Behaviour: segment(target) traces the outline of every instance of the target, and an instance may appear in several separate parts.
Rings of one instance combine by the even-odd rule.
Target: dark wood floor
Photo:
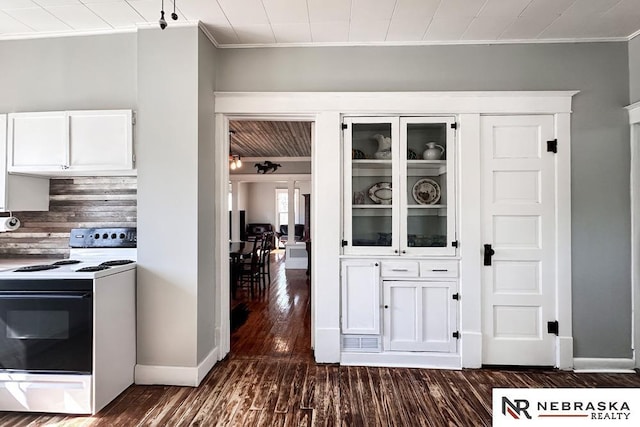
[[[249,298],[248,294],[239,293],[237,302],[245,301],[250,311],[247,321],[232,334],[232,353],[216,365],[198,388],[166,386],[132,386],[95,417],[76,417],[34,414],[0,413],[0,427],[53,425],[57,427],[78,426],[241,426],[309,426],[470,426],[491,425],[491,390],[495,387],[640,387],[640,374],[580,374],[552,371],[466,370],[459,371],[391,368],[346,367],[315,364],[310,349],[310,310],[309,289],[304,270],[285,271],[283,262],[274,256],[272,267],[272,282],[267,292]]]

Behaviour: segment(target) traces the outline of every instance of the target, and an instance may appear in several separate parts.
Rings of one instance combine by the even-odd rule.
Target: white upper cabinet
[[[97,110],[95,111],[77,111],[9,114],[8,165],[8,172],[54,176],[59,175],[127,175],[135,174],[133,152],[132,123],[132,110]]]
[[[456,255],[455,201],[455,121],[453,117],[354,117],[345,119],[344,148],[344,253],[366,255]]]
[[[45,178],[18,176],[7,174],[6,165],[7,142],[6,138],[7,134],[7,114],[0,114],[0,212],[11,211],[44,211],[48,210],[49,204],[49,179]]]

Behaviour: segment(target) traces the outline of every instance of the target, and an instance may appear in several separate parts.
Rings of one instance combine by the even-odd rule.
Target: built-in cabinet
[[[8,174],[6,168],[7,164],[6,160],[7,146],[7,114],[0,114],[0,212],[11,211],[46,211],[49,207],[49,178],[43,178],[12,175]]]
[[[456,235],[456,121],[454,117],[348,117],[344,119],[343,214],[342,306],[342,352],[401,354],[457,353],[458,330],[458,259],[444,258],[455,256],[458,247]]]
[[[345,254],[368,254],[409,256],[414,255],[456,255],[455,179],[454,166],[456,152],[455,145],[455,119],[451,117],[353,117],[344,119],[344,188],[343,245]]]
[[[62,175],[135,175],[133,144],[133,119],[131,110],[91,110],[85,111],[36,112],[8,114],[8,133],[7,168],[10,173],[53,176]]]

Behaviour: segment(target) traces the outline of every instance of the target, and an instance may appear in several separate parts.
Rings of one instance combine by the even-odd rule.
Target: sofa
[[[283,246],[287,243],[288,239],[288,225],[280,225],[279,231],[276,234],[278,241],[279,246]],[[304,237],[304,224],[295,224],[294,232],[294,236],[295,242],[302,241]]]

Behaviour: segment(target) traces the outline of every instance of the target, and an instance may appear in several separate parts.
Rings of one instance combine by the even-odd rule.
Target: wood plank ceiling
[[[256,121],[234,120],[229,123],[230,135],[230,154],[246,157],[311,157],[311,122],[295,121]]]

